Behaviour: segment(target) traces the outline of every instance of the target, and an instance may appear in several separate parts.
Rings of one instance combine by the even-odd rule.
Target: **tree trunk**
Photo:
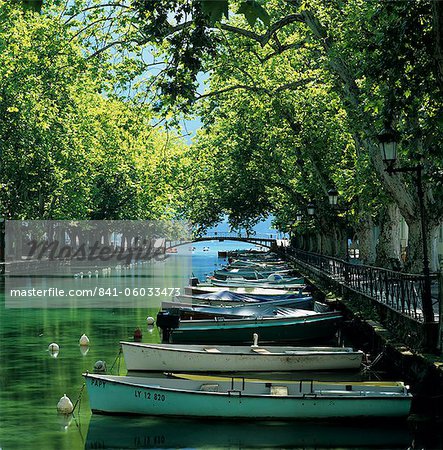
[[[307,25],[316,39],[321,43],[328,57],[331,70],[340,80],[342,88],[341,94],[350,116],[356,115],[364,119],[356,121],[353,135],[358,147],[364,148],[369,156],[376,171],[382,178],[384,190],[389,193],[392,199],[396,203],[408,225],[414,222],[419,210],[419,202],[416,187],[405,179],[405,174],[399,174],[390,175],[386,173],[377,143],[372,137],[376,134],[368,115],[362,111],[359,98],[360,92],[353,73],[351,73],[345,61],[334,53],[333,46],[326,29],[320,22],[312,11],[304,10],[302,14]],[[436,39],[436,60],[440,70],[443,59],[441,45],[442,41],[441,26],[443,22],[443,7],[440,2],[434,1],[433,5],[434,23],[434,28]],[[442,206],[436,201],[429,201],[432,197],[424,185],[425,199],[425,210],[428,216],[428,220],[438,218],[441,213]],[[413,258],[419,255],[417,248],[417,240],[410,243],[416,247],[411,251],[409,259],[413,266],[421,264],[422,258],[414,262]],[[421,143],[418,137],[413,145],[418,149]],[[362,132],[368,137],[362,140],[360,137]],[[380,259],[384,259],[386,255],[382,254]],[[425,235],[429,236],[429,232]]]
[[[347,246],[346,230],[344,230],[340,227],[334,227],[334,252],[333,256],[338,258],[345,259],[346,259],[347,253],[346,244]]]
[[[420,217],[418,217],[413,221],[408,221],[408,234],[407,257],[405,265],[405,270],[410,273],[414,273],[421,274],[423,271],[423,263],[424,259],[423,252],[423,242]],[[430,229],[428,225],[426,232],[426,238],[428,253],[430,256]]]
[[[374,265],[376,260],[376,243],[374,237],[374,224],[371,216],[367,215],[366,217],[360,220],[356,230],[359,242],[359,258],[363,264],[368,265]]]
[[[377,246],[376,265],[382,267],[395,270],[399,270],[402,267],[400,243],[400,223],[401,217],[398,207],[393,203],[385,208],[380,217],[380,234]]]
[[[439,225],[435,227],[434,226],[431,232],[431,242],[430,265],[430,270],[433,272],[438,272],[440,267],[439,258],[439,240],[440,226],[442,225]]]
[[[330,233],[329,233],[323,236],[323,254],[330,256],[333,256],[334,254],[333,250],[334,248],[334,240]]]

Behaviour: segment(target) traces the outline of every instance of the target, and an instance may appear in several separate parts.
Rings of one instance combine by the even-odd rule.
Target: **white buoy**
[[[79,341],[79,345],[82,346],[88,346],[90,341],[88,337],[84,334],[83,334],[80,339]]]
[[[149,316],[148,316],[146,320],[148,326],[149,325],[153,325],[155,323],[155,319],[153,317]]]
[[[57,353],[58,355],[60,349],[58,344],[54,343],[50,343],[48,347],[48,351],[52,354],[53,354]]]
[[[70,399],[64,394],[65,395],[61,398],[57,404],[57,409],[60,413],[65,414],[71,414],[74,408],[72,403]]]
[[[252,347],[258,347],[258,335],[259,334],[255,333],[253,335],[253,343]]]

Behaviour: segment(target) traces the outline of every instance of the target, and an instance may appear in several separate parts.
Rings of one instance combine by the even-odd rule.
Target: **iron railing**
[[[424,291],[424,276],[417,274],[409,274],[381,268],[356,264],[336,258],[304,251],[289,247],[284,250],[288,256],[316,268],[333,280],[353,290],[384,304],[397,311],[419,322],[423,322],[422,302]],[[438,316],[438,302],[434,301],[434,312]],[[432,275],[431,280],[437,279],[436,275]]]

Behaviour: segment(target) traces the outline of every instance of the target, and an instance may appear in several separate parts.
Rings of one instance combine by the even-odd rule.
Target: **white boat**
[[[237,418],[257,420],[272,419],[284,420],[297,419],[390,418],[406,417],[409,413],[412,397],[403,383],[342,383],[307,381],[290,382],[284,381],[252,381],[237,378],[227,379],[174,379],[103,375],[84,373],[92,413],[119,414],[132,414],[162,416],[202,417],[206,419]]]
[[[289,290],[270,288],[251,287],[235,286],[215,286],[211,284],[200,284],[196,286],[188,286],[184,288],[185,295],[195,295],[211,293],[216,293],[229,291],[230,292],[249,295],[254,296],[259,295],[274,296],[291,295],[298,292],[301,294],[303,289],[306,286],[297,286],[296,288]]]
[[[202,345],[152,344],[129,342],[121,342],[125,361],[128,371],[179,371],[202,372],[219,372],[228,370],[232,372],[248,372],[257,371],[261,372],[286,371],[329,370],[357,369],[361,366],[363,351],[355,351],[351,348],[329,347],[254,346],[236,346],[218,345],[214,346]]]
[[[299,282],[295,283],[291,283],[291,279],[276,282],[257,280],[238,279],[234,278],[229,278],[229,280],[221,280],[213,278],[208,278],[213,286],[224,287],[251,287],[266,289],[271,288],[269,289],[298,290],[303,289],[304,287],[302,279],[298,278],[292,279]]]

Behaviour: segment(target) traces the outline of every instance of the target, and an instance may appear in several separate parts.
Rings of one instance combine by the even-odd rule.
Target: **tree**
[[[171,172],[178,173],[184,154],[182,141],[159,126],[155,129],[152,123],[153,115],[150,109],[133,101],[123,101],[115,96],[103,96],[104,80],[97,69],[97,61],[90,62],[85,57],[75,32],[61,22],[55,14],[36,14],[30,11],[24,13],[18,6],[0,2],[0,48],[0,143],[1,159],[0,190],[1,216],[10,219],[151,219],[176,217],[180,200],[171,195],[180,178],[171,176]]]
[[[294,0],[286,2],[283,6],[272,1],[266,2],[266,14],[260,22],[250,17],[249,23],[238,24],[223,18],[224,9],[219,6],[208,13],[209,2],[195,2],[190,6],[178,0],[161,5],[155,2],[135,2],[144,30],[152,31],[155,43],[168,41],[167,51],[175,69],[167,73],[169,94],[173,101],[192,98],[196,84],[196,73],[200,70],[210,70],[214,61],[212,50],[218,51],[224,46],[220,40],[224,33],[242,36],[268,50],[267,59],[287,52],[292,53],[313,42],[320,44],[319,57],[335,81],[335,86],[350,119],[351,130],[357,149],[367,157],[383,183],[383,187],[408,223],[410,232],[410,270],[419,270],[421,250],[415,186],[408,175],[392,177],[385,173],[375,137],[384,120],[394,120],[404,137],[404,152],[414,161],[416,153],[422,152],[428,141],[439,142],[441,138],[439,122],[439,53],[432,51],[439,42],[439,9],[427,2],[364,2],[360,0],[333,3],[316,0],[301,2]],[[430,227],[435,227],[441,220],[441,190],[427,184],[426,207]],[[442,160],[431,150],[424,155],[433,166],[432,173],[438,173]],[[230,2],[231,9],[248,18],[241,2]],[[303,41],[294,41],[291,37],[295,28],[304,34]],[[199,57],[201,48],[210,49],[209,58]],[[189,42],[186,53],[180,51],[181,42]],[[252,1],[246,3],[250,9],[261,3]],[[187,20],[186,14],[191,14],[195,20]],[[175,24],[169,18],[175,13]],[[190,51],[196,58],[187,58]]]

